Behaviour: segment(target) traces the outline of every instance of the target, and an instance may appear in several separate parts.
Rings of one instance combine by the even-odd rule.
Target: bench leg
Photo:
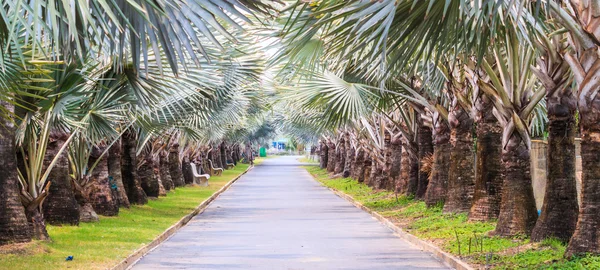
[[[205,178],[200,178],[200,183],[199,185],[204,187],[209,186],[208,182],[209,180]]]

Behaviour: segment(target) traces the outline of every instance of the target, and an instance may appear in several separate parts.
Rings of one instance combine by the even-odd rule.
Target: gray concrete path
[[[203,212],[169,239],[138,262],[132,269],[447,269],[447,267],[432,256],[394,235],[392,231],[364,212],[320,185],[301,167],[294,156],[267,160],[246,174],[218,198]]]

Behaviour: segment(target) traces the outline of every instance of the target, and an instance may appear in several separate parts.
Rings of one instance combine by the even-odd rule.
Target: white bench
[[[193,175],[193,179],[194,177],[193,183],[198,185],[201,186],[208,186],[208,181],[210,177],[210,175],[208,174],[201,174],[198,172],[197,167],[195,163],[191,162],[190,164],[192,169]]]
[[[221,168],[214,168],[212,161],[213,160],[208,159],[210,167],[210,173],[211,175],[215,175],[219,176],[222,175],[223,169]]]

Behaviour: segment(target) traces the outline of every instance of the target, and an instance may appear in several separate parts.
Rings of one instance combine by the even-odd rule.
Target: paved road
[[[246,174],[209,206],[205,212],[195,218],[172,237],[139,261],[132,269],[448,269],[431,255],[395,236],[392,231],[367,214],[343,199],[338,197],[312,179],[293,157],[282,157],[275,159],[269,159]]]

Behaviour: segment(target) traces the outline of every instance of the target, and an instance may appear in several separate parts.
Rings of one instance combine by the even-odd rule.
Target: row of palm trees
[[[280,83],[291,86],[287,93],[288,106],[299,108],[286,115],[286,129],[308,140],[320,139],[321,167],[335,173],[353,177],[376,188],[383,188],[413,196],[431,206],[442,204],[444,213],[468,213],[470,221],[498,220],[493,234],[500,236],[529,235],[534,242],[554,237],[568,243],[567,256],[588,253],[600,254],[598,231],[600,218],[596,207],[600,202],[598,151],[600,144],[598,84],[598,39],[597,23],[600,18],[600,1],[466,1],[462,0],[428,1],[394,0],[372,1],[323,0],[319,1],[300,1],[284,10],[285,20],[276,24],[282,44],[273,61],[281,66]],[[539,218],[536,210],[531,182],[530,149],[532,137],[546,137],[548,141],[548,175],[543,207]],[[581,136],[582,178],[581,205],[578,205],[575,178],[575,136]]]
[[[98,215],[117,216],[120,207],[146,203],[149,197],[165,196],[168,191],[193,182],[190,162],[196,163],[203,172],[210,172],[209,159],[215,167],[227,168],[226,164],[252,159],[252,146],[262,138],[273,136],[272,120],[267,112],[266,97],[260,91],[264,60],[255,39],[242,29],[268,15],[273,9],[267,1],[125,1],[4,1],[0,10],[0,69],[1,135],[0,192],[0,244],[50,239],[45,224],[76,224],[98,220]]]

